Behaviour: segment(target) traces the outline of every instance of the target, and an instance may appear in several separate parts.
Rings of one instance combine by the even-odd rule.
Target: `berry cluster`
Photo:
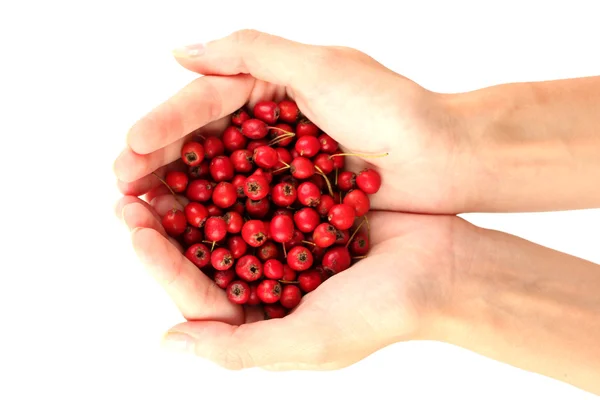
[[[303,295],[314,290],[326,279],[349,268],[356,260],[365,256],[369,249],[369,238],[366,214],[370,208],[369,194],[377,193],[381,184],[380,175],[368,167],[357,174],[344,170],[344,156],[352,155],[339,151],[338,143],[305,117],[293,101],[285,100],[279,103],[263,101],[257,103],[251,113],[243,107],[231,115],[231,123],[221,136],[200,137],[182,146],[181,158],[188,167],[188,172],[172,171],[162,181],[174,195],[184,195],[189,201],[182,210],[176,207],[163,216],[162,223],[167,233],[183,245],[186,257],[225,291],[230,301],[236,304],[263,305],[266,319],[282,317],[299,304]]]

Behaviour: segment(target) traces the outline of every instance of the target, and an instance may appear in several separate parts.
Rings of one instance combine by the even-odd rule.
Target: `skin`
[[[430,92],[353,48],[310,46],[254,31],[242,31],[205,45],[176,50],[176,60],[185,68],[204,74],[132,126],[127,138],[128,146],[115,161],[114,170],[123,196],[115,210],[131,231],[132,245],[140,259],[169,294],[187,321],[170,329],[164,343],[209,359],[229,369],[256,367],[271,369],[334,369],[347,366],[392,343],[405,340],[436,340],[455,344],[510,364],[568,382],[591,392],[600,393],[600,351],[595,339],[600,337],[600,266],[550,250],[507,234],[481,229],[456,216],[415,214],[454,214],[464,212],[540,211],[600,207],[600,185],[592,185],[600,174],[600,114],[595,111],[600,100],[600,78],[503,85],[471,92],[449,95]],[[196,134],[220,134],[228,123],[227,116],[247,102],[252,105],[260,99],[282,100],[287,95],[295,100],[304,114],[340,143],[345,151],[374,154],[389,153],[385,158],[348,157],[346,166],[354,172],[371,165],[381,173],[382,188],[372,199],[372,210],[369,214],[372,246],[369,256],[305,296],[295,311],[285,318],[263,321],[261,313],[231,304],[225,294],[181,255],[181,249],[166,236],[159,220],[175,203],[151,172],[163,176],[167,170],[182,168],[177,161],[182,144]]]

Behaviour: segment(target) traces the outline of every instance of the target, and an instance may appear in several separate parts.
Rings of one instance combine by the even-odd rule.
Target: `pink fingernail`
[[[188,57],[193,58],[201,55],[205,53],[205,48],[204,44],[194,44],[178,48],[173,51],[174,55],[178,57]]]
[[[167,349],[174,352],[183,353],[193,353],[194,347],[194,342],[193,338],[184,333],[176,332],[168,332],[163,339],[163,346]]]

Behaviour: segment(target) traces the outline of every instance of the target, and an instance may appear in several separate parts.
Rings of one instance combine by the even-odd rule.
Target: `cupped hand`
[[[192,46],[175,51],[176,60],[186,68],[203,75],[137,122],[127,134],[128,146],[115,161],[114,168],[122,192],[127,195],[140,196],[161,184],[150,174],[155,171],[162,176],[179,157],[182,144],[191,137],[189,133],[220,134],[228,124],[230,114],[246,104],[252,105],[259,100],[281,100],[287,96],[295,100],[303,114],[340,143],[345,152],[375,155],[388,152],[387,157],[375,158],[347,157],[348,169],[357,172],[365,166],[375,166],[382,175],[382,188],[372,199],[373,209],[433,213],[455,213],[464,209],[470,198],[466,183],[469,172],[465,140],[456,131],[458,119],[444,96],[430,91],[385,67],[367,55],[349,48],[306,45],[256,31],[239,31],[225,38],[200,46]]]
[[[269,369],[338,369],[352,364],[380,349],[398,341],[430,337],[434,333],[436,318],[448,302],[451,291],[453,264],[462,251],[456,247],[463,241],[468,224],[459,218],[451,216],[433,216],[380,212],[370,213],[371,250],[367,257],[343,272],[333,276],[303,298],[299,306],[285,318],[264,320],[259,308],[243,307],[230,303],[224,292],[183,256],[175,244],[168,239],[160,223],[160,216],[172,208],[173,200],[170,195],[156,197],[155,208],[134,197],[124,197],[116,208],[131,231],[133,246],[140,259],[170,295],[188,321],[173,327],[165,337],[166,343],[181,350],[185,350],[230,369],[258,367]]]

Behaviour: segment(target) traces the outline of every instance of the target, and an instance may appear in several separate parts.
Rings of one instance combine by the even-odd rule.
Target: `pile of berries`
[[[231,303],[255,306],[263,304],[266,319],[283,317],[299,303],[303,295],[314,290],[328,278],[347,269],[359,259],[365,257],[369,249],[368,221],[366,215],[370,208],[369,195],[377,192],[381,184],[380,175],[370,167],[357,173],[344,171],[345,155],[338,147],[338,143],[305,117],[293,101],[285,100],[278,103],[267,101],[258,102],[252,111],[242,108],[231,115],[231,123],[220,136],[196,137],[182,146],[181,156],[188,172],[171,171],[161,180],[175,196],[184,196],[190,201],[183,207],[175,207],[163,216],[162,223],[167,233],[182,244],[186,257],[225,291]]]

